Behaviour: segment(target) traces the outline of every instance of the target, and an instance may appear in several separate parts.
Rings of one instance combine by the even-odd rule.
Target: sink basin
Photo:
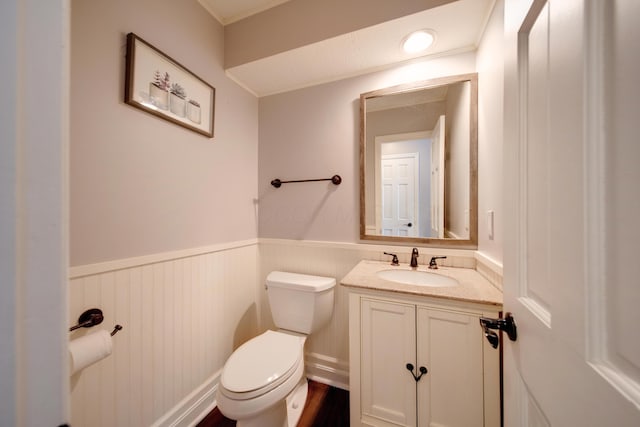
[[[448,287],[457,286],[460,284],[456,279],[438,274],[424,271],[389,269],[388,270],[377,271],[377,276],[382,279],[400,283],[422,286],[433,287]]]

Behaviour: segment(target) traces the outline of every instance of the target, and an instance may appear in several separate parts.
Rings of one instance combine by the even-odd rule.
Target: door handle
[[[479,320],[480,324],[484,331],[485,336],[493,348],[497,348],[499,341],[498,335],[491,330],[495,329],[500,330],[505,332],[511,341],[516,341],[517,337],[517,329],[515,321],[511,313],[506,313],[505,318],[503,319],[498,319],[481,317]]]
[[[406,224],[401,225],[403,226],[412,227],[412,223],[410,222]]]

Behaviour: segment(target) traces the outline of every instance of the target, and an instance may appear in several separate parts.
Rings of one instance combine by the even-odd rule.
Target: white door
[[[419,164],[418,153],[408,153],[404,154],[381,155],[381,235],[415,237],[418,232],[418,191],[419,183],[418,178]]]
[[[514,343],[503,337],[505,378],[504,383],[505,427],[546,426],[569,427],[640,426],[640,279],[637,244],[640,240],[640,166],[639,121],[640,101],[640,30],[640,3],[636,0],[506,0],[505,5],[505,207],[504,310],[514,314],[519,336]]]
[[[431,166],[430,170],[431,174],[431,232],[430,237],[437,238],[444,238],[444,176],[445,136],[445,115],[440,116],[432,133],[431,156]]]

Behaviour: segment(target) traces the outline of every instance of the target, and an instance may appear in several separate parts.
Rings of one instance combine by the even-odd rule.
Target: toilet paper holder
[[[78,320],[77,324],[69,328],[69,332],[71,332],[82,327],[89,328],[100,324],[104,321],[103,311],[97,308],[93,308],[85,311],[81,314]],[[114,336],[119,330],[123,329],[122,325],[116,324],[113,331],[109,335]]]

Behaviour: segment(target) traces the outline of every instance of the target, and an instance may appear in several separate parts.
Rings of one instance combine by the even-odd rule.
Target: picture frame
[[[127,41],[125,87],[125,103],[168,121],[208,137],[212,138],[214,134],[215,102],[215,88],[179,63],[133,33],[128,33]]]

